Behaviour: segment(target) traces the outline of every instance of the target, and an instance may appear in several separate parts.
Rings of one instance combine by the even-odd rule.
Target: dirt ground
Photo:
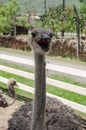
[[[0,108],[0,130],[7,130],[8,128],[8,121],[11,117],[12,119],[12,115],[22,104],[23,106],[24,102],[16,101],[13,105],[6,108]]]

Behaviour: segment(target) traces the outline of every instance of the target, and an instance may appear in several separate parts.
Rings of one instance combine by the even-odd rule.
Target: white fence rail
[[[65,66],[51,64],[47,63],[46,65],[46,69],[49,70],[60,72],[72,75],[77,76],[84,78],[86,78],[86,71],[84,70],[76,69],[68,67],[63,67]],[[31,66],[34,66],[34,61],[32,60],[27,59],[13,56],[6,55],[4,54],[0,54],[0,59],[8,60],[9,61],[23,64]]]
[[[80,94],[81,94],[85,96],[86,96],[86,88],[81,87],[67,83],[62,82],[60,81],[48,78],[46,78],[47,84],[57,87],[67,90]],[[34,80],[34,74],[33,74],[23,71],[8,67],[0,65],[0,70],[1,70],[14,74],[25,77],[26,78]]]
[[[57,96],[47,93],[47,96],[55,98],[59,100],[65,104],[73,108],[74,109],[75,109],[84,113],[86,113],[86,106],[82,105],[79,104],[68,100],[60,97],[58,96]],[[34,88],[32,88],[29,86],[27,86],[23,84],[18,83],[19,87],[19,89],[21,89],[28,92],[33,93],[34,93]],[[0,81],[6,84],[7,84],[8,80],[7,78],[4,78],[0,76]]]
[[[67,83],[66,83],[56,80],[48,78],[47,79],[47,84],[48,84],[58,87],[71,91],[76,93],[81,94],[85,96],[86,96],[86,88],[84,88],[74,85]],[[72,68],[70,68],[62,66],[50,64],[47,63],[46,67],[47,69],[59,72],[66,73],[71,75],[78,76],[84,78],[86,78],[86,71]],[[0,55],[0,59],[8,60],[9,61],[18,63],[27,65],[32,66],[34,66],[34,62],[35,61],[26,59],[13,56],[9,56],[1,54]],[[72,108],[82,112],[86,113],[86,106],[82,105],[79,104],[57,96],[47,93],[48,96],[53,97],[60,100],[61,101],[65,104],[71,106]],[[34,80],[34,74],[28,73],[24,71],[19,70],[12,68],[0,65],[0,70],[1,70],[11,73],[21,76],[26,77],[26,78]],[[29,86],[27,86],[23,84],[21,84],[19,83],[20,88],[19,86],[19,88],[25,91],[27,91],[31,93],[34,93],[34,89]],[[8,79],[4,78],[0,76],[0,81],[5,83],[7,84]]]

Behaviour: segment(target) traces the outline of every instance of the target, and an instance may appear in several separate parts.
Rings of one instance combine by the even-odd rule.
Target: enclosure
[[[16,101],[12,106],[8,107],[8,103],[5,108],[1,108],[0,125],[0,130],[34,130],[39,130],[41,125],[41,130],[82,130],[86,130],[86,1],[84,0],[37,0],[38,1],[32,0],[0,0],[0,91],[0,102],[5,101],[2,99],[6,99],[7,103],[12,100],[12,96],[18,99]],[[15,83],[17,82],[18,86],[16,87],[16,84],[10,87],[9,87],[7,83],[10,78],[15,79]],[[13,91],[14,96],[9,94],[9,89]],[[38,128],[36,129],[36,127],[38,123]]]

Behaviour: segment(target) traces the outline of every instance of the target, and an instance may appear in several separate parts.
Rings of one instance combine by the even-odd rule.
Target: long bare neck
[[[35,118],[32,118],[32,129],[30,130],[43,130],[44,122],[44,114],[45,108],[46,92],[46,82],[45,67],[45,55],[39,54],[35,52],[35,94],[34,98],[33,117]]]
[[[45,55],[40,54],[36,53],[35,54],[35,88],[37,86],[38,87],[42,87],[43,85],[43,91],[45,86],[46,86],[46,82],[45,71]]]

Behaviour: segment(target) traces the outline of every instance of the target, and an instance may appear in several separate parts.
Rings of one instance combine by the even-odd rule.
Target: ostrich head
[[[15,79],[11,78],[10,78],[8,82],[8,89],[12,96],[14,98],[16,95],[14,88],[14,86],[18,86],[18,85]]]
[[[18,86],[15,79],[11,78],[10,78],[8,82],[8,89],[11,94],[13,99],[11,103],[8,103],[5,97],[5,94],[0,93],[0,107],[4,107],[4,108],[9,106],[13,104],[15,102],[16,98],[16,94],[14,88],[14,86]]]
[[[31,33],[32,37],[32,42],[31,43],[33,48],[34,46],[35,51],[39,53],[45,53],[49,51],[50,49],[50,44],[53,34],[54,33],[50,30],[42,28],[37,28],[33,29]]]

